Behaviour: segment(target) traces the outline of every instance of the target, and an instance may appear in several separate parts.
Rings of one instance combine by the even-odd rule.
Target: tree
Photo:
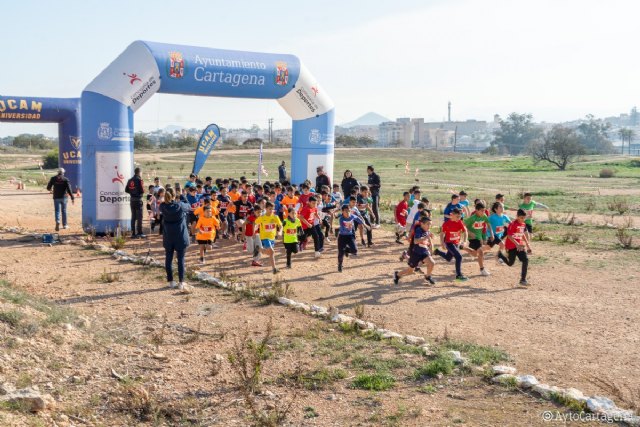
[[[57,148],[56,148],[43,156],[43,168],[46,169],[55,169],[59,167],[59,152]]]
[[[592,114],[586,116],[587,122],[581,123],[577,128],[579,141],[589,153],[596,154],[610,154],[613,150],[613,146],[608,137],[608,132],[612,126],[609,122],[605,123],[600,120],[596,120]]]
[[[18,148],[31,149],[54,149],[57,145],[57,140],[48,138],[41,134],[36,135],[28,134],[22,134],[17,136],[13,140],[13,146]]]
[[[134,139],[134,149],[139,150],[144,149],[148,149],[152,148],[152,145],[149,139],[146,134],[145,134],[141,132],[135,134]]]
[[[544,141],[536,141],[530,144],[529,150],[536,164],[542,161],[548,162],[559,168],[559,170],[566,170],[567,166],[575,162],[578,157],[585,153],[585,148],[580,142],[575,130],[559,125],[555,125],[544,137]]]
[[[632,129],[626,128],[622,128],[618,131],[618,135],[619,135],[622,142],[621,153],[622,154],[624,154],[624,145],[625,141],[627,141],[628,145],[629,154],[631,154],[631,143],[633,139],[634,139],[636,135],[634,130]]]
[[[513,112],[504,120],[499,121],[499,128],[494,131],[495,138],[492,144],[498,146],[501,152],[517,155],[525,151],[528,145],[539,138],[542,133],[542,129],[533,123],[533,116],[530,114],[520,114]]]

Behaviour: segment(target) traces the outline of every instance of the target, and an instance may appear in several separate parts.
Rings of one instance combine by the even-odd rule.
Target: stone
[[[162,353],[154,353],[150,356],[153,358],[157,360],[164,361],[168,360],[168,357]]]
[[[466,362],[466,358],[462,357],[461,353],[459,351],[451,350],[447,352],[453,359],[455,364],[462,364]]]
[[[0,383],[0,396],[3,395],[11,394],[11,393],[15,392],[16,389],[12,384],[8,383],[4,382],[6,383]]]
[[[514,375],[517,371],[516,368],[508,366],[498,365],[492,367],[493,372],[495,375],[508,374]]]
[[[279,297],[278,299],[278,303],[285,306],[289,306],[293,304],[294,302],[293,300],[283,297]]]
[[[324,307],[315,305],[311,305],[311,309],[312,313],[323,316],[328,314],[328,309]]]
[[[611,410],[617,408],[613,401],[605,397],[599,396],[595,396],[587,399],[586,404],[589,410],[594,413],[598,414],[602,414],[606,411]]]
[[[405,335],[404,339],[407,344],[414,345],[420,345],[425,343],[426,341],[423,337],[419,337],[410,335]]]
[[[580,390],[573,388],[569,388],[564,391],[564,397],[580,403],[586,403],[588,397],[584,396],[584,395]]]
[[[503,373],[505,374],[500,374],[492,378],[492,382],[505,385],[513,384],[517,384],[517,381],[515,375],[507,373]]]
[[[69,323],[66,323],[62,325],[63,329],[66,331],[70,331],[74,329],[73,327],[74,326]]]
[[[425,356],[431,355],[432,354],[432,350],[430,348],[428,344],[423,344],[420,348]]]
[[[337,313],[331,317],[331,321],[335,323],[350,323],[354,321],[352,317]]]
[[[223,355],[219,354],[214,354],[213,360],[217,363],[220,363],[224,361],[225,359],[225,357]]]
[[[5,401],[14,404],[16,404],[28,411],[33,412],[38,412],[47,409],[52,409],[55,405],[55,401],[51,395],[46,394],[42,395],[36,390],[32,388],[27,388],[15,391],[0,398],[0,401]]]
[[[532,387],[532,390],[537,393],[544,398],[550,398],[552,393],[561,393],[565,391],[555,386],[551,386],[543,383],[544,384],[537,384]]]
[[[521,375],[516,377],[516,379],[518,387],[521,387],[527,389],[539,384],[539,381],[534,376],[530,375]]]
[[[403,340],[404,336],[395,332],[389,331],[387,331],[382,334],[382,338],[387,339],[396,339]]]

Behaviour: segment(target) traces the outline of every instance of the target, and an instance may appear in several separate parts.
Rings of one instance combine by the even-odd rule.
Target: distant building
[[[413,124],[410,118],[400,118],[393,122],[384,122],[379,125],[378,128],[379,137],[378,138],[380,146],[385,147],[396,147],[411,148],[412,146],[414,130]]]

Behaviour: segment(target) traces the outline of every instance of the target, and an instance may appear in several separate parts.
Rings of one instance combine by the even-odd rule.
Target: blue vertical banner
[[[210,124],[203,132],[197,145],[192,173],[198,175],[198,174],[204,165],[220,136],[220,128],[215,124]]]

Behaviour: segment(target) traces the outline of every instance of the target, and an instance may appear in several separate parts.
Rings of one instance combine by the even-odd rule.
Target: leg
[[[380,224],[379,207],[379,202],[380,198],[379,194],[375,195],[372,195],[372,201],[373,199],[372,208],[373,212],[376,218],[375,219],[375,224],[378,225]]]
[[[338,266],[340,267],[342,266],[345,252],[345,248],[347,247],[347,241],[348,236],[340,235],[339,235],[337,244],[338,246]]]
[[[185,254],[186,250],[184,249],[179,249],[181,250],[176,250],[177,255],[178,267],[178,272],[179,280],[180,282],[184,282],[185,265]]]
[[[60,224],[61,208],[61,199],[54,199],[54,204],[55,220],[56,224]]]
[[[505,262],[509,267],[513,266],[517,257],[518,252],[517,249],[510,249],[508,252],[508,257]]]
[[[455,257],[455,263],[456,275],[458,276],[462,276],[461,269],[462,256],[454,243],[447,243],[447,244],[448,254],[447,252],[448,260]]]
[[[528,256],[526,252],[527,251],[520,251],[516,253],[518,258],[522,263],[521,278],[522,281],[526,281],[527,272],[528,268]]]
[[[136,236],[136,202],[132,201],[130,201],[131,219],[131,223],[130,225],[132,236]]]
[[[67,225],[67,199],[68,198],[64,197],[61,202],[61,209],[62,223],[63,227],[66,227]]]
[[[357,255],[358,251],[356,244],[356,240],[354,236],[348,236],[347,246],[348,248],[348,252],[351,254]]]
[[[316,251],[321,251],[323,247],[323,242],[322,231],[320,227],[320,225],[314,225],[312,232],[312,234],[314,241],[314,246]]]
[[[159,235],[162,235],[163,233],[163,227],[162,216],[161,214],[158,218],[159,224]]]
[[[173,257],[174,253],[173,248],[169,249],[165,249],[165,266],[167,277],[167,281],[172,283],[173,279],[173,268],[172,270]]]
[[[235,233],[235,221],[234,214],[232,213],[228,213],[227,218],[227,222],[229,226],[230,230],[230,232],[233,236]]]
[[[370,228],[366,230],[367,240],[367,244],[370,245],[372,244],[372,234],[371,225],[372,225],[371,221],[368,216],[364,216],[364,218],[365,224],[369,226]]]

